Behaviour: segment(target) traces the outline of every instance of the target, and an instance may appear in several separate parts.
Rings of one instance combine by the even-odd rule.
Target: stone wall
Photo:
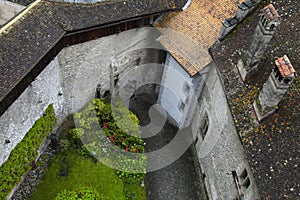
[[[237,133],[234,124],[227,102],[226,97],[223,91],[222,83],[215,66],[211,64],[211,69],[208,76],[202,97],[199,104],[199,110],[195,118],[197,130],[194,131],[196,140],[196,148],[200,164],[205,177],[205,182],[210,199],[235,199],[240,195],[234,180],[232,172],[235,172],[239,175],[246,168],[251,182],[249,189],[241,188],[241,191],[244,195],[245,199],[259,199],[256,185],[248,163],[245,157],[244,151]],[[204,130],[203,125],[207,115],[208,130]]]
[[[16,15],[26,7],[24,6],[4,0],[0,0],[0,25],[2,25],[8,21],[13,17]]]
[[[186,119],[186,113],[188,109],[190,103],[188,101],[192,93],[192,79],[190,76],[178,63],[169,53],[166,58],[165,66],[163,74],[163,78],[162,83],[163,87],[161,88],[158,100],[159,103],[162,107],[169,115],[173,119],[170,121],[175,121],[177,126],[181,128],[185,125],[184,123]]]
[[[28,131],[32,126],[37,119],[41,116],[49,104],[54,103],[55,112],[58,118],[62,117],[64,108],[63,107],[64,97],[60,95],[61,87],[61,78],[60,71],[58,63],[58,59],[54,59],[47,67],[31,84],[19,97],[8,109],[0,118],[0,150],[1,154],[0,159],[0,166],[8,157],[10,152],[23,138]],[[5,140],[9,140],[11,142],[6,144]]]
[[[134,90],[149,82],[160,82],[163,68],[159,64],[164,58],[159,44],[155,41],[159,34],[154,28],[143,28],[139,29],[135,29],[84,43],[64,48],[57,56],[41,73],[8,109],[0,118],[0,165],[7,159],[11,151],[22,139],[38,118],[42,115],[44,110],[49,104],[54,103],[55,113],[60,123],[66,116],[79,110],[90,100],[95,97],[97,84],[101,84],[102,95],[107,90],[113,92],[121,90],[124,94],[123,97],[130,97]],[[112,85],[113,72],[112,67],[116,69],[120,79],[118,87]],[[126,88],[131,87],[134,82],[134,87],[126,93]],[[10,143],[4,142],[9,139]]]
[[[101,84],[102,95],[105,90],[110,90],[112,94],[117,89],[113,84],[113,75],[118,74],[118,79],[124,83],[125,79],[127,83],[118,87],[125,87],[126,84],[132,84],[132,81],[136,81],[134,89],[140,86],[138,83],[142,84],[146,81],[145,79],[156,79],[156,70],[151,69],[151,65],[146,67],[145,65],[149,63],[157,63],[156,59],[159,59],[159,44],[154,41],[158,35],[157,31],[153,28],[143,28],[126,31],[121,33],[65,48],[59,55],[59,61],[62,68],[63,81],[62,82],[64,95],[66,100],[65,105],[66,110],[71,113],[77,111],[81,108],[91,99],[95,97],[95,89],[97,84]],[[141,72],[135,72],[133,71],[142,66],[145,73],[141,76],[138,74]]]

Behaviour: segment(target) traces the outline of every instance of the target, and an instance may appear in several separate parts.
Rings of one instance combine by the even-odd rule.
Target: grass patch
[[[97,190],[100,196],[104,197],[108,199],[121,200],[125,199],[124,190],[124,185],[121,179],[115,174],[114,170],[98,162],[96,163],[92,158],[81,155],[79,151],[73,148],[71,148],[64,152],[57,154],[50,164],[48,169],[35,191],[32,195],[31,200],[46,200],[55,199],[56,195],[64,190],[76,191],[80,186],[92,187]]]
[[[146,198],[146,194],[144,189],[141,189],[140,182],[135,179],[129,178],[123,178],[124,188],[124,192],[126,199],[139,200],[145,200]]]
[[[141,134],[137,117],[121,104],[114,106],[98,99],[94,99],[81,111],[74,114],[74,120],[77,124],[77,128],[72,128],[66,136],[60,140],[59,145],[60,150],[49,165],[47,171],[36,189],[31,196],[30,200],[47,200],[54,199],[59,195],[59,199],[88,199],[111,200],[142,200],[146,199],[145,189],[141,187],[141,182],[144,178],[145,173],[146,157],[142,154],[144,151],[144,141],[139,137]],[[97,161],[92,154],[100,160],[106,157],[110,162],[116,162],[112,166],[121,165],[123,171],[113,169]],[[140,156],[138,159],[125,156],[126,151]],[[123,149],[123,153],[115,152],[111,146],[117,146],[121,149]],[[135,173],[129,172],[130,167],[141,173]],[[113,117],[112,110],[118,113]],[[112,145],[107,146],[108,142]]]

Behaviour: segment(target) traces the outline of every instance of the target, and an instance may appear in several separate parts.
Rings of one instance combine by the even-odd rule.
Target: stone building
[[[10,152],[22,139],[28,130],[49,104],[53,102],[57,117],[61,119],[83,107],[87,101],[95,96],[96,87],[100,85],[103,92],[123,87],[122,99],[127,102],[135,90],[146,83],[159,83],[165,87],[152,88],[159,94],[158,102],[166,111],[173,122],[180,128],[191,127],[194,143],[209,199],[299,199],[299,185],[297,178],[299,130],[299,81],[296,75],[299,62],[299,6],[296,1],[283,2],[278,0],[272,0],[274,6],[255,0],[241,2],[237,5],[235,0],[193,0],[189,1],[179,0],[168,1],[162,0],[145,0],[137,1],[131,0],[80,5],[43,0],[34,2],[20,13],[21,17],[13,19],[0,29],[0,70],[1,74],[0,101],[0,135],[1,165],[8,157]],[[284,86],[284,92],[273,91],[277,94],[276,104],[280,103],[275,113],[269,115],[265,120],[258,122],[252,105],[257,97],[269,107],[270,96],[265,86],[259,94],[259,89],[268,78],[276,58],[286,54],[293,65],[294,81],[286,83],[289,87]],[[247,85],[240,79],[238,70],[242,71],[242,77],[247,79]],[[261,63],[261,56],[267,58]],[[12,143],[5,143],[8,138]],[[254,73],[248,73],[255,68]]]

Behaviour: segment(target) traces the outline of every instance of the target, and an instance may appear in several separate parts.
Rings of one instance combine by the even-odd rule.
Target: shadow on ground
[[[167,166],[159,170],[151,172],[147,172],[145,179],[145,185],[147,193],[147,200],[203,200],[207,199],[202,178],[200,178],[200,169],[198,164],[195,160],[196,157],[193,143],[183,154],[179,159]],[[157,101],[157,96],[154,92],[152,93],[147,90],[147,93],[140,92],[132,97],[130,101],[130,105],[129,109],[137,115],[140,121],[141,126],[145,126],[151,122],[149,112],[151,106],[155,105]],[[167,120],[162,129],[155,135],[144,139],[146,143],[145,152],[152,152],[161,148],[168,144],[175,136],[178,130],[179,129]],[[157,158],[157,162],[159,162],[161,158]]]

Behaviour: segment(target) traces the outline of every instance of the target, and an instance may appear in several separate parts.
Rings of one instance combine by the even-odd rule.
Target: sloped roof
[[[209,0],[192,0],[190,6],[184,11],[177,13],[171,13],[160,22],[157,26],[158,27],[170,29],[175,32],[183,36],[183,39],[175,38],[168,34],[164,34],[164,30],[162,30],[163,36],[160,40],[161,43],[191,76],[195,75],[198,71],[208,64],[211,60],[208,49],[217,39],[222,25],[223,20],[234,16],[237,9],[237,4],[240,2],[236,0],[217,0],[213,1]],[[188,44],[185,43],[189,40]],[[190,59],[194,57],[196,59]]]
[[[0,101],[2,101],[8,94],[30,71],[34,70],[35,65],[59,42],[66,33],[99,26],[106,26],[113,23],[118,23],[121,21],[130,20],[139,17],[169,11],[181,9],[185,4],[187,0],[122,0],[124,1],[117,0],[101,2],[92,4],[67,3],[43,0],[38,0],[0,29]]]
[[[282,77],[287,77],[293,75],[294,75],[295,71],[295,70],[291,63],[290,62],[290,61],[286,55],[285,55],[282,57],[278,58],[275,62],[276,65]]]
[[[222,76],[227,97],[235,122],[241,138],[262,199],[299,199],[300,184],[299,179],[299,165],[300,161],[299,152],[300,136],[299,138],[300,122],[300,81],[299,76],[295,78],[287,93],[279,104],[279,109],[260,124],[256,124],[252,106],[251,106],[263,84],[268,78],[271,71],[275,66],[275,60],[283,55],[287,55],[298,75],[300,71],[300,36],[299,32],[300,28],[300,9],[298,1],[290,1],[272,0],[272,3],[277,10],[281,18],[281,23],[274,35],[264,56],[263,64],[259,71],[254,75],[248,83],[243,85],[234,66],[240,58],[240,54],[247,49],[252,37],[259,18],[260,9],[266,4],[263,4],[245,21],[240,26],[235,33],[226,39],[212,50],[214,59],[220,71]]]

